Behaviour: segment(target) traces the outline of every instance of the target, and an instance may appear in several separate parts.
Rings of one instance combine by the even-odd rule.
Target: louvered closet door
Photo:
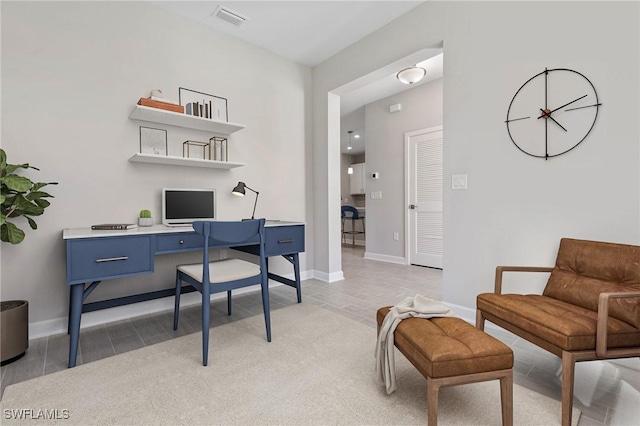
[[[413,132],[406,134],[408,159],[408,195],[409,202],[408,211],[409,231],[408,239],[409,263],[428,267],[442,268],[443,242],[443,137],[442,126]]]

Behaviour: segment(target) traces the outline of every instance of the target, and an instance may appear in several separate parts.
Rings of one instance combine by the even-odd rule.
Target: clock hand
[[[545,161],[548,159],[548,120],[545,120]]]
[[[548,112],[547,115],[549,115],[554,112],[571,104],[578,101],[579,100],[584,98],[588,95],[586,94],[582,96],[561,106]],[[541,116],[537,118],[539,119],[544,117],[542,116]]]
[[[531,117],[529,116],[525,117],[522,117],[508,120],[504,121],[507,123],[509,122],[521,120],[528,119]]]
[[[546,111],[541,108],[540,109],[544,115],[541,116],[547,116],[544,118],[548,118],[550,119],[554,122],[561,128],[566,131],[568,130],[565,128],[550,115],[550,113],[544,112]]]
[[[545,108],[546,110],[548,107],[547,103],[548,99],[548,71],[546,67],[545,68]]]
[[[595,104],[589,105],[578,107],[567,109],[564,111],[570,111],[585,108],[591,107],[598,106],[602,105],[602,103],[597,103]]]

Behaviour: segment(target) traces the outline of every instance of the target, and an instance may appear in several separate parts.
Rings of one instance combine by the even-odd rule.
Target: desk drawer
[[[140,236],[132,237],[123,237],[84,239],[71,240],[67,241],[67,284],[117,278],[124,276],[139,274],[153,271],[152,236]]]
[[[305,243],[304,230],[304,225],[296,225],[294,226],[271,226],[265,228],[266,252],[266,256],[272,256],[304,252]]]
[[[167,253],[202,249],[204,245],[204,240],[203,236],[192,232],[187,234],[181,234],[159,235],[157,237],[157,246],[156,253]]]

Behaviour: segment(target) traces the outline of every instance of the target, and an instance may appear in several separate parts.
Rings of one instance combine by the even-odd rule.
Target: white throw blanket
[[[422,318],[445,317],[459,317],[446,305],[440,302],[417,294],[415,297],[409,297],[392,307],[386,316],[380,328],[376,345],[376,373],[379,381],[385,383],[387,395],[396,390],[394,351],[394,332],[400,321],[407,318],[414,317]]]

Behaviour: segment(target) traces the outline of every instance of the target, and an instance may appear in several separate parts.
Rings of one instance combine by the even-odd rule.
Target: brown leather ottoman
[[[437,426],[438,393],[440,387],[500,379],[503,426],[513,425],[513,387],[512,380],[513,352],[508,346],[461,319],[440,317],[431,319],[417,318],[410,318],[400,321],[394,333],[394,344],[427,380],[428,418],[428,426]],[[391,307],[382,307],[377,312],[378,330]]]

